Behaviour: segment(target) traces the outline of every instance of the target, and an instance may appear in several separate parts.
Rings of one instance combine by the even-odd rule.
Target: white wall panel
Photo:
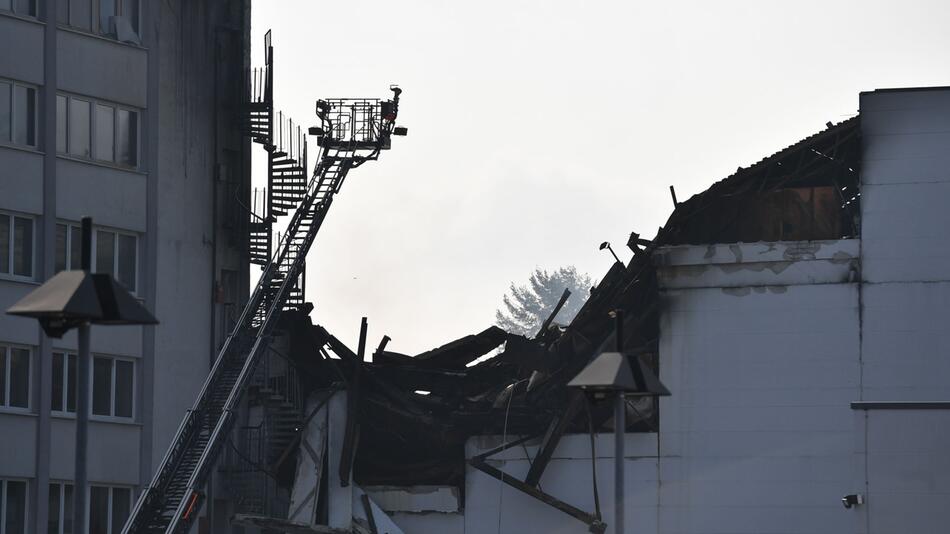
[[[58,218],[74,221],[78,221],[85,216],[92,216],[95,225],[107,226],[137,232],[144,232],[146,228],[146,176],[142,174],[63,158],[58,158],[57,163],[56,201]]]
[[[0,181],[0,208],[19,212],[35,214],[42,214],[43,208],[43,155],[37,152],[22,150],[6,147],[0,147],[0,169],[3,169]]]
[[[110,39],[101,38],[73,31],[58,31],[57,36],[57,65],[58,89],[65,91],[140,108],[146,108],[147,66],[145,49],[122,44]]]
[[[7,16],[0,16],[0,72],[4,77],[39,85],[44,83],[43,63],[44,45],[43,40],[44,26],[38,23]]]

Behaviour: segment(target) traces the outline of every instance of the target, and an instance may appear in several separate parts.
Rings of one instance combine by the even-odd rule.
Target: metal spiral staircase
[[[274,140],[272,93],[272,52],[269,33],[266,38],[267,64],[259,76],[262,81],[259,87],[253,83],[243,122],[245,134],[269,151],[270,191],[266,215],[250,230],[252,250],[258,252],[251,260],[263,264],[263,272],[238,322],[221,349],[192,409],[188,410],[152,481],[139,498],[121,534],[171,534],[187,532],[203,504],[205,484],[232,429],[238,407],[256,367],[266,351],[272,331],[282,311],[302,295],[298,282],[302,274],[306,256],[348,172],[366,162],[377,159],[381,151],[389,148],[391,135],[405,135],[405,129],[394,127],[401,89],[394,87],[392,100],[364,99],[321,100],[317,102],[317,114],[322,127],[311,128],[310,133],[319,136],[320,157],[310,180],[297,190],[298,167],[306,162],[306,145],[303,141],[294,152],[281,150]],[[273,239],[272,228],[277,216],[291,209],[292,217],[280,239]],[[270,255],[271,244],[276,244],[276,251]]]

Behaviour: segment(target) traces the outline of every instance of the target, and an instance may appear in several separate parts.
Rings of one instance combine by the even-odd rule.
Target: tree
[[[590,276],[578,272],[574,266],[566,266],[550,272],[537,267],[531,275],[527,285],[517,286],[512,283],[507,294],[503,297],[503,308],[496,309],[496,324],[507,332],[528,336],[534,336],[544,322],[553,311],[565,288],[571,292],[570,296],[555,318],[553,323],[566,324],[570,322],[581,308],[588,298],[592,282]]]

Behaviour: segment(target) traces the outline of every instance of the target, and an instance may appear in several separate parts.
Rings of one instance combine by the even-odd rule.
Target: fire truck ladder
[[[271,260],[266,266],[237,324],[221,349],[192,409],[188,410],[152,481],[139,498],[121,534],[181,534],[187,532],[203,504],[204,488],[222,445],[227,439],[242,397],[254,369],[269,343],[269,336],[303,267],[305,258],[347,173],[365,162],[377,159],[381,151],[390,148],[390,135],[405,135],[406,129],[394,127],[401,89],[393,87],[393,100],[363,99],[322,100],[317,102],[317,114],[323,126],[310,129],[310,133],[319,136],[320,156],[307,190]]]

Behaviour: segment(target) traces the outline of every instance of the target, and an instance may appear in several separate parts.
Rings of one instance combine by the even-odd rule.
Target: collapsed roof
[[[356,352],[301,313],[286,313],[282,329],[290,335],[290,356],[304,373],[304,389],[348,388],[353,400],[346,429],[348,452],[344,452],[358,485],[394,485],[447,484],[464,488],[464,445],[469,436],[504,433],[514,436],[544,436],[541,446],[523,483],[523,491],[533,492],[560,436],[565,432],[586,432],[610,427],[612,413],[608,406],[588,405],[565,386],[595,355],[617,344],[611,311],[622,310],[625,354],[658,372],[659,300],[656,270],[651,260],[654,249],[666,245],[777,241],[825,240],[855,237],[860,233],[859,161],[860,157],[859,119],[855,117],[816,133],[712,185],[709,189],[675,205],[673,213],[651,241],[633,233],[628,244],[634,255],[628,264],[615,263],[592,290],[585,304],[567,327],[550,326],[531,338],[510,334],[494,326],[414,356],[384,350],[390,338],[384,337],[369,361],[365,361],[365,337]],[[651,398],[629,406],[628,431],[656,431],[660,422]]]

